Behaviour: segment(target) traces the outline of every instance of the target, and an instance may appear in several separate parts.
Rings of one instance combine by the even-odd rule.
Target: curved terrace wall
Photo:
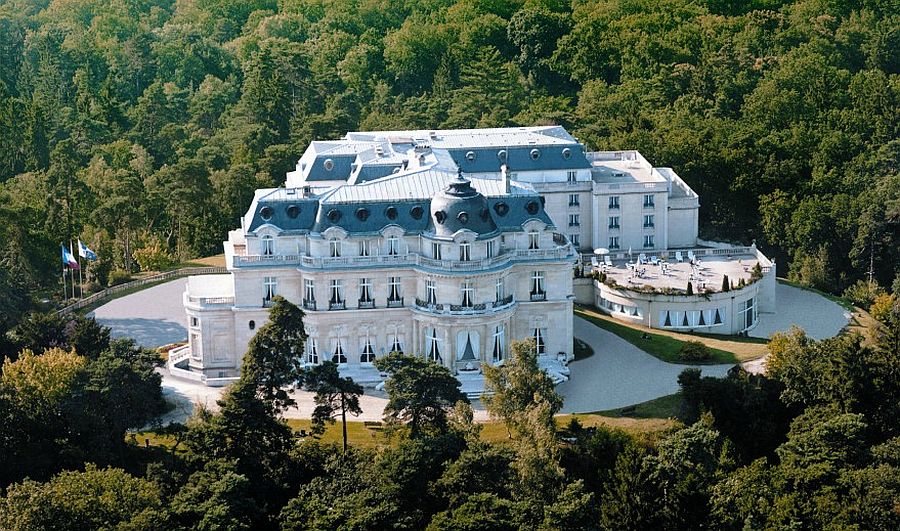
[[[655,328],[716,334],[737,334],[756,328],[760,313],[771,313],[775,311],[775,294],[776,272],[774,263],[757,250],[756,254],[762,269],[762,276],[746,285],[726,291],[707,291],[703,293],[689,295],[683,292],[665,292],[610,284],[586,278],[575,281],[575,292],[579,302],[593,305],[598,309],[616,319]],[[590,282],[592,289],[587,289]]]

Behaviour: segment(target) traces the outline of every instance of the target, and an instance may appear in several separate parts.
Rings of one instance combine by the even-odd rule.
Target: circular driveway
[[[586,359],[571,363],[571,379],[559,385],[558,390],[565,399],[563,413],[588,412],[620,408],[678,392],[677,376],[688,366],[663,362],[624,340],[576,316],[574,322],[574,335],[591,345],[596,354]],[[112,337],[132,337],[143,347],[156,347],[187,339],[186,318],[181,301],[187,279],[178,279],[110,301],[92,313],[100,324],[110,327]],[[836,335],[847,323],[850,316],[843,308],[817,294],[779,283],[777,288],[778,314],[760,314],[760,323],[751,335],[768,338],[773,332],[787,330],[793,324],[803,327],[812,338],[820,339]],[[220,394],[222,389],[211,389],[196,383],[175,379],[163,370],[163,392],[179,406],[174,414],[181,421],[196,402],[209,406]],[[379,420],[385,402],[383,398],[369,397],[363,403],[363,420]],[[298,408],[285,416],[307,418],[311,414],[312,394],[297,392]],[[702,373],[709,376],[723,376],[733,365],[700,365]],[[487,418],[483,411],[477,411],[476,419]]]
[[[571,379],[558,385],[557,389],[565,400],[562,413],[584,413],[619,408],[647,401],[677,392],[679,388],[677,381],[678,374],[690,366],[663,362],[612,333],[576,316],[574,320],[574,335],[589,344],[594,350],[594,355],[582,360],[570,363]],[[734,364],[698,366],[704,376],[723,376]]]
[[[95,317],[97,322],[110,328],[112,338],[128,337],[132,338],[142,347],[153,348],[187,340],[186,315],[183,305],[183,294],[186,290],[187,278],[183,278],[157,285],[113,300],[101,306],[87,315]]]

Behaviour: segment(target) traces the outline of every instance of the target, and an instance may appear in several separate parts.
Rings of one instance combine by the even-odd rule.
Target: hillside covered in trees
[[[278,185],[311,140],[339,137],[349,130],[563,124],[594,149],[638,149],[657,165],[674,167],[700,195],[702,235],[730,241],[756,241],[779,260],[782,274],[837,294],[872,270],[881,287],[890,287],[898,268],[900,204],[900,54],[900,12],[894,0],[758,0],[746,2],[723,0],[341,0],[1,0],[0,7],[0,283],[3,293],[0,326],[8,327],[35,291],[58,292],[58,243],[79,237],[101,254],[90,272],[104,285],[112,270],[136,270],[136,251],[149,263],[216,253],[257,187]]]

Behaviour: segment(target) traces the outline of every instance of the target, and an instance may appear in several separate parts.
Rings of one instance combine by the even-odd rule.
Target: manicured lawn
[[[595,414],[579,414],[577,415],[557,415],[556,420],[558,427],[564,427],[569,423],[571,418],[577,418],[583,427],[603,426],[620,429],[644,440],[654,440],[670,429],[678,425],[676,421],[662,417],[632,418],[624,416],[618,417]],[[349,421],[348,426],[348,441],[351,446],[370,448],[387,447],[396,443],[396,439],[390,439],[381,427],[367,426],[361,421]],[[136,432],[133,441],[139,446],[143,447],[148,439],[150,446],[170,448],[176,443],[172,436],[158,434],[152,431]],[[509,440],[505,425],[500,422],[486,422],[482,424],[481,439],[487,442],[502,443]],[[341,424],[338,422],[329,426],[319,440],[340,446],[342,441]],[[296,431],[304,430],[308,433],[310,429],[310,421],[303,419],[288,419],[287,424]]]
[[[668,334],[663,334],[621,324],[596,312],[577,307],[575,314],[608,331],[613,333],[644,351],[668,363],[697,364],[701,362],[692,362],[688,363],[680,360],[678,353],[685,341],[691,339],[703,342],[710,348],[711,360],[702,363],[708,364],[721,363],[738,363],[738,359],[734,353],[711,346],[708,338],[683,334],[684,340],[673,337]],[[650,339],[644,338],[645,333]]]
[[[674,393],[632,406],[597,412],[598,415],[620,418],[622,417],[638,419],[676,419],[681,409],[682,399],[680,393]]]

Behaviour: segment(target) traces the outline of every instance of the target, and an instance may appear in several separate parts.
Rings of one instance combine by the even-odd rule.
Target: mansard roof
[[[552,222],[543,208],[542,199],[530,185],[512,181],[507,184],[499,179],[467,179],[453,173],[429,167],[353,185],[339,185],[317,195],[305,195],[303,190],[285,188],[258,190],[244,220],[245,231],[252,232],[267,225],[285,232],[320,233],[332,227],[338,227],[350,234],[375,234],[392,225],[402,228],[405,233],[429,234],[439,237],[449,237],[461,229],[469,230],[483,237],[501,232],[521,231],[524,224],[534,218],[552,227]]]

